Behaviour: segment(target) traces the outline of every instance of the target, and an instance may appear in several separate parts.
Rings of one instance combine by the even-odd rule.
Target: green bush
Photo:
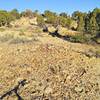
[[[46,24],[45,23],[43,16],[39,15],[37,17],[37,22],[40,27],[42,27]]]
[[[71,35],[70,39],[71,42],[80,43],[87,43],[91,41],[91,37],[89,37],[85,35],[81,34],[76,34],[78,35],[72,36]]]
[[[0,10],[0,26],[9,26],[11,21],[14,20],[14,16],[12,16],[9,12]]]

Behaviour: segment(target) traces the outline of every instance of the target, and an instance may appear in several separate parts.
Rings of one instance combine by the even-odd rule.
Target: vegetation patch
[[[16,36],[18,37],[14,37],[10,42],[11,44],[15,44],[22,43],[31,42],[32,40],[33,39],[28,37],[22,36]]]
[[[8,33],[0,35],[0,41],[2,42],[6,42],[12,39],[13,39],[13,34],[9,34]]]
[[[77,43],[86,43],[91,42],[91,37],[87,37],[86,35],[77,34],[75,35],[70,37],[69,40],[69,41]]]
[[[0,28],[0,32],[4,32],[5,30],[5,28]]]

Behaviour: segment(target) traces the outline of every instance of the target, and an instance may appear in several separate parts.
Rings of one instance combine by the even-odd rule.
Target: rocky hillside
[[[100,100],[100,57],[96,54],[98,53],[100,49],[99,45],[94,46],[90,45],[75,43],[71,43],[55,37],[50,36],[48,33],[39,33],[37,34],[35,33],[28,37],[32,37],[35,36],[35,39],[32,39],[32,41],[22,42],[14,42],[8,41],[4,42],[0,42],[0,93],[1,99],[6,100],[17,100],[18,97],[19,99],[20,100],[70,100]],[[20,34],[22,36],[26,34]],[[28,31],[24,31],[24,33],[27,32]]]
[[[37,25],[37,17],[31,18],[31,19],[27,17],[23,17],[19,19],[11,22],[10,25],[14,27],[19,27],[23,25],[23,26],[36,25]]]

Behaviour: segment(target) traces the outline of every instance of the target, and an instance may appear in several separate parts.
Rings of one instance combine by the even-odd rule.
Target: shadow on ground
[[[53,37],[57,37],[64,40],[72,42],[70,40],[70,36],[63,36],[58,33],[58,30],[54,31],[56,32],[49,32],[49,36],[50,35]]]
[[[26,79],[24,80],[23,80],[17,83],[19,84],[17,85],[12,89],[8,91],[1,96],[0,95],[0,100],[4,100],[5,97],[10,96],[14,93],[15,93],[15,94],[18,99],[19,100],[24,100],[19,94],[18,92],[22,86],[23,88],[26,83]]]

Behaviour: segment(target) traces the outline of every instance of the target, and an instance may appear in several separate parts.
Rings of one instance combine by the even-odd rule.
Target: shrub
[[[85,35],[81,34],[76,34],[78,35],[71,36],[69,40],[72,42],[75,42],[78,43],[76,42],[81,43],[87,43],[91,41],[91,37],[89,37]]]
[[[37,22],[40,27],[42,27],[46,24],[45,23],[43,16],[39,15],[37,17]]]
[[[13,37],[13,35],[11,34],[2,34],[4,35],[0,35],[0,41],[2,42],[6,42],[12,39]]]
[[[15,44],[22,43],[31,42],[29,41],[33,40],[28,37],[22,36],[16,36],[18,37],[14,37],[10,42],[11,44]]]
[[[94,38],[93,36],[93,40],[98,44],[100,44],[100,33],[98,33]]]

